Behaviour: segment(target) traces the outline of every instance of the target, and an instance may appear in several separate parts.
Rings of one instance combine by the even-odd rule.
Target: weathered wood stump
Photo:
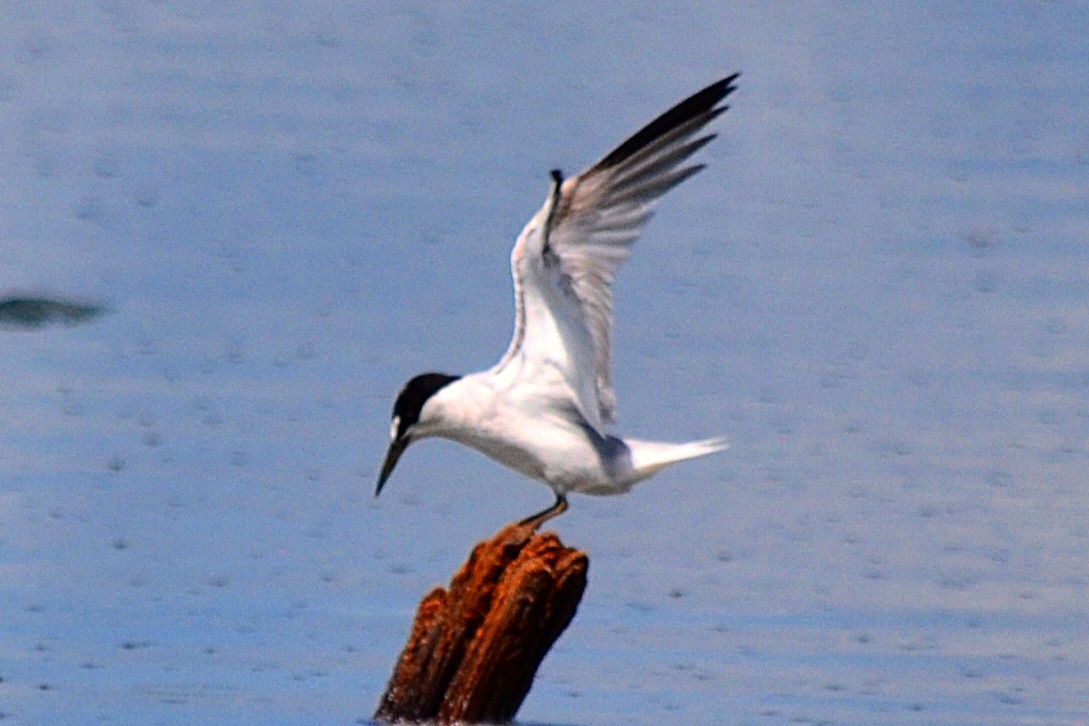
[[[507,526],[489,540],[478,543],[447,589],[438,587],[421,600],[409,639],[373,718],[384,722],[501,723],[512,720],[529,690],[541,660],[573,618],[585,588],[588,559],[585,553],[565,546],[554,533],[536,533],[531,527],[517,524]]]

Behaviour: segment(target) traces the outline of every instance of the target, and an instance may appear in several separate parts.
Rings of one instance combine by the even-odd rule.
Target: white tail
[[[629,486],[653,475],[669,465],[682,461],[707,455],[730,448],[726,437],[717,437],[698,441],[682,443],[673,443],[624,439],[632,455],[632,479],[628,482]]]

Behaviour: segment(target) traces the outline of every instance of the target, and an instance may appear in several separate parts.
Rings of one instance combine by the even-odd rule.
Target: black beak
[[[406,436],[392,441],[387,452],[377,483],[375,494],[376,498],[379,495],[386,482],[392,473],[399,459],[411,440]]]

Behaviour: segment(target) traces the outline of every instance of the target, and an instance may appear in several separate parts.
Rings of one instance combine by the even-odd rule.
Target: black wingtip
[[[730,107],[717,105],[736,89],[736,81],[740,75],[739,71],[719,80],[683,100],[653,120],[611,152],[599,163],[599,167],[606,168],[619,164],[661,136],[691,120],[705,114],[711,114],[707,120],[709,121]]]
[[[551,249],[549,241],[552,225],[560,203],[561,190],[564,178],[561,170],[557,168],[550,170],[550,175],[553,181],[551,193],[551,205],[545,222],[544,233],[544,243],[542,251],[547,255]]]

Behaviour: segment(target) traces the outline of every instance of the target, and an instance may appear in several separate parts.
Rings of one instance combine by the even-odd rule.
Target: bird
[[[736,89],[737,72],[707,86],[661,114],[580,174],[566,179],[558,168],[550,171],[551,185],[544,204],[520,232],[511,254],[516,314],[512,340],[500,360],[489,370],[463,375],[429,372],[410,378],[397,393],[392,410],[389,446],[377,478],[375,496],[379,495],[410,443],[438,436],[474,448],[502,465],[548,485],[556,496],[552,505],[520,521],[534,529],[568,509],[567,494],[618,495],[672,464],[721,451],[730,446],[724,436],[680,443],[621,438],[607,431],[615,421],[616,397],[612,383],[613,280],[662,196],[706,166],[688,160],[717,136],[703,131],[707,125],[729,108],[722,101]]]

